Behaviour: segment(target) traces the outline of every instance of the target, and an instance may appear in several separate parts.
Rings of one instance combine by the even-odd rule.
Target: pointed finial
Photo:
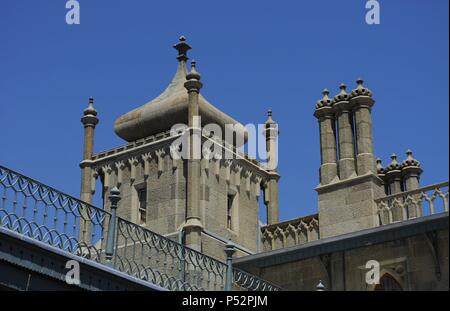
[[[94,98],[91,96],[90,95],[88,102],[88,107],[83,111],[84,115],[91,115],[95,116],[97,115],[97,111],[95,109],[93,105],[94,103]]]
[[[420,167],[420,162],[413,157],[413,153],[409,148],[406,152],[407,157],[402,163],[402,167],[407,167],[411,166]]]
[[[334,97],[334,101],[337,102],[343,101],[347,101],[349,97],[348,93],[346,91],[346,85],[343,83],[341,83],[339,87],[340,91],[339,94],[338,94]]]
[[[186,39],[184,36],[180,36],[179,40],[180,41],[173,46],[178,52],[177,60],[186,62],[188,58],[187,55],[187,51],[191,49],[191,47],[187,42],[186,44]]]
[[[274,120],[272,118],[272,110],[270,109],[268,109],[267,114],[268,118],[266,122],[265,123],[266,125],[271,124],[275,124]]]
[[[400,169],[400,165],[397,160],[397,155],[394,153],[393,153],[390,158],[391,158],[391,161],[390,164],[385,168],[387,174],[390,171],[396,171]]]
[[[384,169],[382,165],[382,161],[381,158],[378,157],[376,160],[377,173],[379,174],[383,174],[384,173]]]
[[[331,106],[332,104],[332,102],[330,98],[329,97],[329,93],[330,93],[328,89],[326,87],[322,92],[323,96],[316,104],[316,109],[319,109],[327,106]]]
[[[200,73],[196,71],[196,61],[192,59],[191,65],[191,69],[189,73],[187,73],[186,78],[187,81],[183,84],[188,91],[189,92],[193,91],[198,93],[202,87],[203,85],[200,81],[201,77]]]
[[[373,97],[371,91],[367,88],[363,86],[364,81],[361,77],[356,80],[357,86],[351,93],[352,97],[361,96]]]
[[[196,62],[197,61],[193,60],[191,62],[191,68],[190,72],[186,75],[186,79],[189,80],[198,80],[198,82],[201,78],[201,76],[199,72],[197,72],[196,67]]]

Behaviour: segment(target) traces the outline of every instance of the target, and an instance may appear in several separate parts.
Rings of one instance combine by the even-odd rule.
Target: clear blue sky
[[[79,119],[90,95],[95,97],[100,123],[96,129],[95,150],[99,151],[117,146],[124,142],[113,133],[113,122],[117,117],[157,96],[168,84],[176,68],[176,51],[171,47],[183,33],[193,47],[190,55],[197,60],[204,84],[202,92],[209,101],[244,124],[265,122],[267,108],[272,108],[280,127],[280,217],[284,219],[315,212],[317,208],[317,198],[314,189],[318,182],[318,171],[320,163],[318,126],[313,114],[315,102],[320,98],[322,89],[326,86],[335,94],[341,81],[353,88],[355,79],[361,75],[377,100],[373,110],[375,153],[387,163],[392,152],[396,152],[403,161],[406,149],[411,148],[425,170],[421,183],[426,184],[448,180],[449,84],[448,0],[381,0],[381,25],[370,26],[365,23],[365,0],[253,1],[158,1],[136,0],[131,1],[81,0],[81,24],[69,26],[65,22],[65,0],[0,0],[0,121],[1,126],[0,163],[77,196],[80,185],[79,162],[82,156],[83,129]]]

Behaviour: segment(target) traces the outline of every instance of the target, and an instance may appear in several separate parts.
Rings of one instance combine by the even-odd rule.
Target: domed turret
[[[180,37],[179,42],[173,46],[178,52],[178,68],[172,81],[162,94],[142,106],[127,113],[118,118],[115,122],[114,129],[117,135],[127,141],[133,141],[156,134],[170,130],[173,125],[178,124],[188,124],[188,94],[184,86],[186,80],[187,71],[186,62],[188,58],[187,53],[191,48],[184,37]],[[224,130],[226,124],[233,124],[237,130],[237,134],[246,136],[246,131],[244,126],[229,116],[212,105],[200,94],[199,97],[199,111],[202,121],[202,125],[212,123],[218,124]],[[193,71],[190,73],[193,77],[199,75],[195,70],[195,62]]]

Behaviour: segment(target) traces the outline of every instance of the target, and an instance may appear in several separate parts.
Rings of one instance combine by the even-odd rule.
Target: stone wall
[[[302,258],[298,260],[290,260],[295,256],[292,251],[288,254],[284,255],[283,251],[256,255],[244,258],[241,262],[237,261],[235,265],[276,284],[287,290],[306,290],[313,291],[321,279],[327,290],[371,291],[375,289],[375,285],[370,285],[365,282],[366,274],[369,270],[365,264],[370,260],[377,260],[380,264],[380,277],[387,274],[400,285],[403,290],[449,290],[449,246],[448,213],[445,218],[441,219],[441,224],[447,222],[446,229],[424,231],[413,226],[403,231],[416,232],[418,233],[404,238],[400,233],[399,237],[380,243],[373,243],[385,233],[373,233],[372,238],[363,235],[358,238],[361,246],[352,248],[354,241],[350,238],[343,238],[339,246],[328,238],[325,242],[331,246],[319,245],[321,240],[305,244],[304,248],[298,249],[296,254]],[[317,243],[315,256],[307,256],[312,250],[306,246]],[[337,249],[329,252],[324,249]],[[263,257],[271,260],[265,262]],[[394,232],[391,237],[398,236]],[[271,258],[277,258],[276,262]],[[284,256],[289,259],[283,260]]]

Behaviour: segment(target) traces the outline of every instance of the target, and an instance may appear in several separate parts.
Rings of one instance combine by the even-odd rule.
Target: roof
[[[140,107],[128,112],[121,116],[115,121],[114,130],[118,136],[130,142],[163,132],[171,129],[174,124],[188,124],[188,93],[184,86],[186,81],[187,68],[186,64],[187,58],[186,52],[191,48],[185,41],[184,37],[181,37],[179,43],[174,46],[179,51],[178,60],[178,66],[174,77],[169,85],[159,96]],[[200,93],[199,98],[199,111],[202,121],[202,125],[213,123],[218,124],[224,130],[226,124],[231,124],[235,126],[239,134],[245,135],[246,132],[244,126],[211,104]]]
[[[449,212],[440,213],[382,226],[317,240],[310,242],[286,248],[277,249],[272,251],[251,255],[233,259],[233,265],[240,268],[245,269],[257,267],[260,268],[294,262],[324,254],[353,249],[409,237],[436,230],[448,230],[449,224]]]

